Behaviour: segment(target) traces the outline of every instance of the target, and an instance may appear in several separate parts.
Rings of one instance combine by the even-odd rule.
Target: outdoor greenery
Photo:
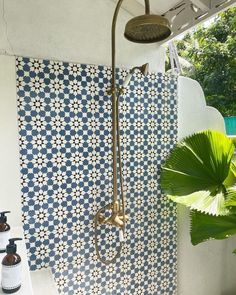
[[[233,141],[221,132],[207,130],[192,135],[179,142],[166,161],[162,168],[161,179],[161,187],[170,199],[177,203],[182,204],[191,209],[191,236],[192,244],[194,245],[210,239],[224,239],[236,234],[236,166],[234,160],[234,155],[235,147]]]
[[[232,140],[236,148],[236,138],[234,138],[236,137],[232,138]]]
[[[214,106],[216,108],[221,112],[223,116],[236,116],[236,6],[218,15],[212,23],[208,26],[200,26],[193,32],[186,34],[184,38],[177,42],[177,48],[180,56],[192,64],[192,67],[184,68],[184,75],[197,80],[202,86],[205,93],[208,105]]]

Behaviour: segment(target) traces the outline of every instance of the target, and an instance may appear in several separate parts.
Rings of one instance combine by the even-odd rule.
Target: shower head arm
[[[122,4],[124,0],[119,0],[116,6],[112,22],[112,29],[111,34],[112,34],[111,38],[112,42],[111,46],[112,52],[112,79],[111,83],[112,101],[112,118],[113,124],[112,128],[113,146],[112,151],[113,149],[113,199],[114,203],[117,202],[118,187],[117,186],[117,130],[116,126],[117,114],[117,105],[116,84],[116,27],[118,15]],[[144,0],[145,2],[145,12],[146,14],[150,14],[150,4],[149,0]]]
[[[119,0],[116,7],[113,17],[112,24],[112,33],[111,31],[112,37],[111,35],[112,43],[112,87],[113,89],[116,87],[115,82],[115,77],[116,59],[116,50],[115,52],[116,46],[116,27],[118,15],[122,4],[124,0]],[[150,14],[150,4],[149,0],[144,0],[145,2],[145,14]]]

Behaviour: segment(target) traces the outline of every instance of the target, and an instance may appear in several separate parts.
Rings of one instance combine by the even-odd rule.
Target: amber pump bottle
[[[9,211],[2,211],[4,212],[0,212],[0,253],[2,253],[6,252],[6,247],[8,243],[8,241],[10,237],[10,227],[8,223],[7,222],[7,218],[6,214],[11,212]]]
[[[2,283],[1,281],[2,289],[3,293],[7,294],[11,294],[16,292],[20,289],[21,285],[21,257],[16,253],[17,249],[17,247],[15,243],[15,241],[19,241],[23,239],[20,238],[12,238],[14,239],[9,239],[9,244],[8,244],[6,249],[7,255],[3,258],[2,263]]]

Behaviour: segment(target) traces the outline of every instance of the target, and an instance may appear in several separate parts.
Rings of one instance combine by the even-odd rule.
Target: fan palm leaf
[[[225,215],[229,214],[229,209],[225,205],[225,201],[227,194],[226,186],[235,183],[235,178],[236,174],[231,162],[234,152],[234,146],[231,140],[221,132],[207,130],[192,135],[186,138],[179,143],[172,152],[162,168],[161,179],[161,184],[162,188],[169,198],[174,201],[196,210],[209,214],[216,215]]]
[[[228,238],[236,234],[236,215],[224,216],[214,216],[193,211],[191,213],[191,241],[194,246],[202,242],[212,239],[223,239]]]

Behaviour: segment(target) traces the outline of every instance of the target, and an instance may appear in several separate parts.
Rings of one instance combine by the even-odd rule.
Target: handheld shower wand
[[[143,74],[141,75],[146,76],[148,73],[149,68],[149,64],[147,63],[139,67],[133,67],[128,74],[125,79],[123,83],[122,89],[126,88],[129,84],[132,77],[132,76],[136,70],[138,70]]]
[[[123,243],[126,223],[128,217],[125,213],[125,203],[124,188],[122,172],[122,167],[120,145],[119,114],[119,98],[122,93],[122,89],[128,86],[133,73],[137,69],[145,74],[148,70],[148,65],[146,64],[140,67],[133,68],[124,81],[123,88],[119,89],[116,85],[116,72],[115,74],[116,66],[116,26],[118,14],[123,1],[124,0],[119,0],[116,7],[113,18],[112,25],[112,84],[111,88],[112,102],[112,129],[113,145],[112,149],[113,155],[113,202],[100,209],[95,216],[95,247],[98,258],[103,263],[107,265],[114,262],[120,255]],[[160,41],[168,37],[171,33],[169,21],[165,17],[150,14],[150,7],[149,0],[145,0],[145,15],[139,16],[132,19],[127,23],[124,34],[127,39],[133,42],[142,43],[151,43]],[[108,260],[102,258],[98,247],[98,224],[106,224],[116,226],[120,231],[120,244],[116,254],[112,259]],[[118,198],[118,174],[117,163],[119,163],[119,173],[121,192],[121,204]],[[106,217],[106,213],[108,210],[112,212],[110,216]]]

